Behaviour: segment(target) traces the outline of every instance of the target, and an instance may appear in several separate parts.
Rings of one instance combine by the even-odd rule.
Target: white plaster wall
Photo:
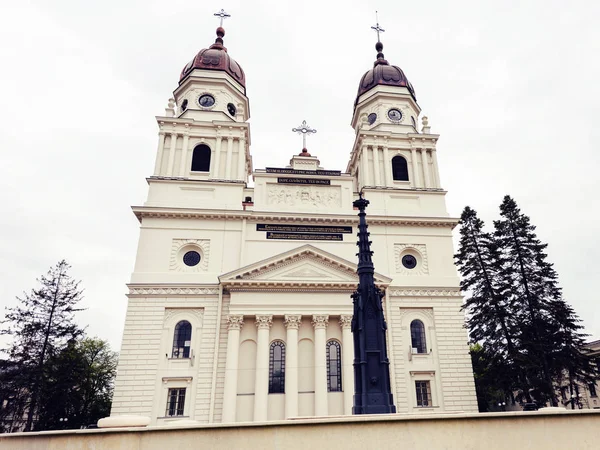
[[[186,394],[186,412],[189,417],[204,423],[209,422],[209,406],[211,402],[211,394],[217,314],[217,295],[200,297],[130,296],[128,306],[111,414],[137,414],[151,417],[151,423],[159,423],[166,407],[166,390],[170,385],[163,384],[163,377],[192,377],[191,383],[180,381],[176,382],[190,391],[190,395]],[[193,325],[193,348],[195,356],[192,366],[188,360],[169,361],[169,349],[172,342],[172,321],[168,321],[165,316],[165,309],[175,309],[180,310],[178,317],[188,318]]]

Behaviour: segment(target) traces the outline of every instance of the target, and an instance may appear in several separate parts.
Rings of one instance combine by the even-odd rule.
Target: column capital
[[[315,329],[324,329],[326,328],[328,324],[329,316],[327,315],[313,315],[312,319],[312,323]]]
[[[339,319],[339,323],[341,328],[344,329],[348,329],[351,327],[352,315],[341,315]]]
[[[228,329],[229,330],[239,330],[242,328],[243,324],[243,315],[228,315],[227,319]]]
[[[298,329],[301,323],[301,320],[302,316],[300,315],[285,315],[284,318],[284,323],[286,328],[289,329]]]
[[[255,323],[259,330],[262,329],[270,329],[272,322],[273,316],[271,315],[258,315],[257,314]]]

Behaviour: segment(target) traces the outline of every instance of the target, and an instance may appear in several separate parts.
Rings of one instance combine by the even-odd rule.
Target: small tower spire
[[[376,66],[381,64],[388,65],[388,62],[386,61],[382,52],[383,48],[383,44],[381,42],[380,37],[380,33],[385,32],[385,30],[380,27],[378,20],[378,11],[376,11],[376,26],[372,26],[371,29],[375,30],[377,34],[377,42],[375,47],[377,52],[377,58],[374,64]]]
[[[352,294],[354,308],[352,326],[355,360],[354,358],[355,391],[352,414],[383,414],[396,412],[391,391],[389,369],[389,360],[387,354],[386,333],[387,327],[384,317],[382,303],[383,293],[375,284],[372,254],[365,209],[369,205],[369,201],[364,199],[361,191],[358,200],[353,201],[353,206],[359,210],[358,239],[357,246],[359,247],[357,272],[359,277],[358,289]]]
[[[223,38],[225,34],[224,28],[222,27],[224,19],[231,17],[231,15],[227,13],[222,9],[220,11],[212,15],[216,16],[220,18],[220,24],[216,31],[217,37],[214,44],[209,48],[214,49],[214,48],[218,49],[222,49],[227,52],[227,50],[224,46]]]

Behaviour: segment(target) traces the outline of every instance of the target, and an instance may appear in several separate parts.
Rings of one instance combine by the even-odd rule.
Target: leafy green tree
[[[68,273],[70,266],[63,259],[38,280],[40,286],[17,300],[21,302],[15,307],[8,309],[1,334],[12,336],[12,342],[7,352],[9,361],[19,369],[20,377],[14,388],[16,392],[26,393],[24,426],[25,431],[32,431],[34,420],[38,414],[40,398],[46,387],[44,373],[46,361],[59,353],[66,343],[82,336],[83,332],[74,321],[74,315],[78,310],[77,305],[82,298],[82,292],[79,288],[79,282],[74,281]],[[5,412],[15,420],[21,419],[9,410]]]
[[[96,338],[86,338],[80,341],[72,341],[58,354],[54,357],[49,359],[45,371],[46,387],[41,398],[37,429],[47,429],[79,428],[96,422],[101,418],[109,415],[117,363],[117,353],[112,351],[107,342]]]

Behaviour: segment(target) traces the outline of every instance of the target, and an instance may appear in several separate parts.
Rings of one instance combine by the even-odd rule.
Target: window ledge
[[[188,415],[183,415],[181,416],[160,416],[156,418],[158,419],[185,419],[191,417]]]

